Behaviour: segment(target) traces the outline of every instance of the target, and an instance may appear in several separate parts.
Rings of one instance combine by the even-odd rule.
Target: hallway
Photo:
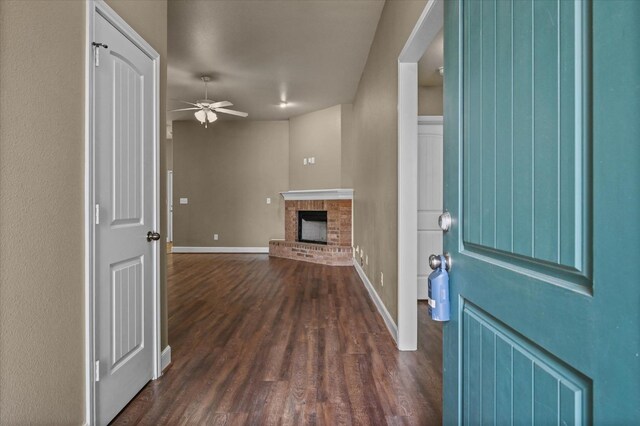
[[[420,306],[419,350],[415,352],[399,352],[354,269],[350,267],[331,267],[270,257],[260,254],[171,254],[167,256],[168,272],[169,337],[173,362],[161,379],[149,383],[115,420],[113,424],[382,424],[441,424],[442,362],[442,334],[440,325],[428,320],[425,303]]]

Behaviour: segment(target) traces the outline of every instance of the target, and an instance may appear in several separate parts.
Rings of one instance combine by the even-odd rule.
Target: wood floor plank
[[[169,340],[172,348],[172,365],[159,380],[149,383],[112,423],[118,425],[278,425],[397,424],[436,425],[442,422],[442,326],[427,319],[425,304],[421,303],[419,311],[419,351],[399,352],[355,270],[349,267],[333,267],[251,254],[169,254],[168,263]]]

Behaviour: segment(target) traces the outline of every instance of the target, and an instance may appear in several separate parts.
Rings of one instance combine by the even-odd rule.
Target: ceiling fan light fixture
[[[206,123],[207,119],[207,116],[204,110],[203,111],[202,109],[195,112],[195,118],[202,124]]]
[[[188,108],[183,108],[172,110],[170,112],[187,111],[191,111],[196,110],[194,115],[197,120],[207,128],[209,123],[217,121],[218,117],[216,112],[234,115],[242,117],[247,117],[248,113],[228,109],[223,107],[232,106],[233,104],[228,101],[218,101],[218,102],[208,99],[208,91],[207,84],[211,79],[207,76],[202,76],[201,79],[203,81],[205,88],[205,99],[195,101],[195,103],[184,101],[179,101],[181,102],[193,106]]]
[[[212,123],[216,121],[218,117],[217,116],[214,112],[210,111],[206,111],[206,116],[209,123]]]

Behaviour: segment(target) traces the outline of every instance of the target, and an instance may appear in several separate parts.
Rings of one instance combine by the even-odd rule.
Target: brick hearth
[[[280,257],[316,263],[338,266],[348,266],[352,264],[352,200],[285,200],[285,240],[270,240],[269,245],[269,256]],[[298,230],[298,210],[327,211],[327,245],[297,242]]]
[[[296,242],[290,242],[282,240],[271,240],[269,244],[269,256],[278,257],[336,266],[350,266],[353,264],[352,259],[352,247],[346,247]]]

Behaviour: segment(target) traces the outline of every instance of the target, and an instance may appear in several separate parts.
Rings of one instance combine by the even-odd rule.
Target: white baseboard
[[[162,351],[161,356],[161,369],[163,372],[166,368],[171,362],[171,348],[168,344],[167,347]]]
[[[384,304],[363,270],[356,260],[354,258],[354,265],[356,270],[369,294],[370,297],[376,306],[386,325],[393,339],[397,343],[397,326]]]
[[[268,253],[270,248],[266,247],[178,247],[174,246],[172,249],[172,253]]]

